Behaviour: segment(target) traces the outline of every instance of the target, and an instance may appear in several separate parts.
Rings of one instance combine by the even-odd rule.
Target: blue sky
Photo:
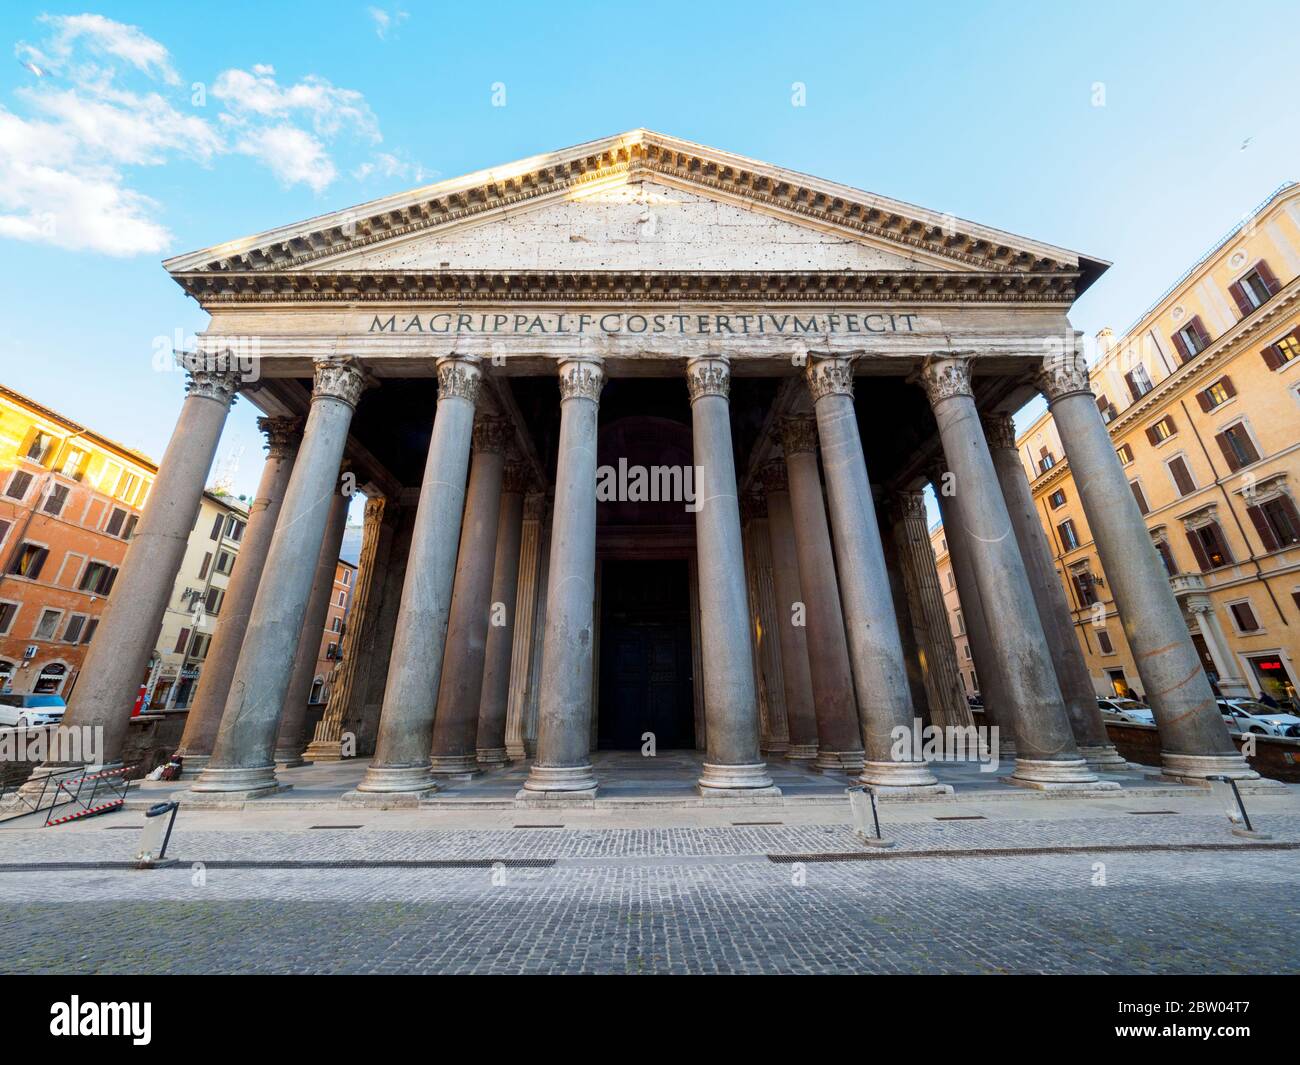
[[[156,347],[202,328],[206,318],[159,267],[165,257],[480,168],[643,125],[1112,260],[1116,264],[1075,307],[1076,327],[1125,329],[1167,285],[1280,183],[1300,177],[1300,135],[1294,83],[1300,7],[1261,0],[1233,12],[1209,3],[930,3],[919,13],[900,3],[522,4],[316,3],[30,5],[10,2],[0,8],[0,37],[12,55],[0,75],[0,380],[157,458],[164,449],[184,392],[178,376],[153,370]],[[255,486],[262,453],[251,406],[239,403],[223,439],[217,463],[242,492]],[[790,105],[794,82],[806,85],[806,107]],[[494,84],[505,86],[506,107],[492,106]]]

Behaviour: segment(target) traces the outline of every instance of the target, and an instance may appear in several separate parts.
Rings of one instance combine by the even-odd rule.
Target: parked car
[[[35,727],[59,723],[66,709],[66,704],[62,696],[51,694],[0,694],[0,726]]]
[[[1236,732],[1289,737],[1300,737],[1300,717],[1253,700],[1232,698],[1217,700],[1224,720],[1230,729]]]
[[[1155,719],[1152,710],[1145,704],[1132,699],[1116,697],[1098,698],[1098,705],[1104,720],[1133,724],[1155,725]]]

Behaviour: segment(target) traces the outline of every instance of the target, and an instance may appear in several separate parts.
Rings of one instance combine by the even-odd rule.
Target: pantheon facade
[[[1114,789],[1098,773],[1127,766],[1109,742],[1015,448],[1009,415],[1040,391],[1049,402],[1159,728],[1164,775],[1191,783],[1217,773],[1257,781],[1230,739],[1095,403],[1068,309],[1108,264],[1067,250],[647,130],[638,130],[430,186],[168,260],[165,268],[212,317],[195,351],[182,353],[189,390],[145,513],[66,719],[104,727],[108,761],[117,754],[227,414],[237,392],[263,413],[269,455],[182,745],[195,799],[255,798],[281,789],[276,767],[360,755],[370,758],[352,799],[396,802],[509,761],[528,760],[521,802],[594,796],[593,750],[698,749],[702,796],[777,795],[767,765],[784,757],[894,793],[947,792],[919,753],[898,754],[897,729],[970,724],[927,533],[922,490],[935,486],[983,688],[985,713],[1015,757],[1008,780],[1032,789]],[[358,491],[367,497],[361,576],[327,710],[310,729],[303,714],[347,508]]]

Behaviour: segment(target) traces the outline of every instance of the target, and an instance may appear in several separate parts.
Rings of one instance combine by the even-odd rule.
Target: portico
[[[726,800],[780,796],[768,761],[786,758],[905,797],[952,790],[895,740],[915,723],[968,724],[956,676],[916,494],[935,476],[970,620],[983,619],[978,668],[991,683],[989,715],[1015,734],[1013,784],[1033,789],[1106,790],[1095,770],[1121,767],[1081,689],[1056,578],[1018,513],[1023,498],[987,430],[1042,389],[1058,411],[1072,467],[1101,488],[1087,505],[1103,554],[1129,552],[1125,537],[1147,535],[1102,497],[1124,479],[1075,364],[1070,304],[1107,266],[1086,256],[656,133],[640,130],[424,188],[167,261],[168,271],[212,315],[197,356],[271,419],[304,419],[295,451],[277,450],[266,522],[274,524],[244,613],[222,705],[186,735],[186,751],[206,760],[194,796],[256,798],[279,789],[275,766],[307,743],[293,725],[293,660],[312,611],[313,576],[337,529],[339,475],[370,498],[357,618],[345,644],[344,675],[311,747],[327,754],[347,730],[371,761],[351,801],[415,801],[484,767],[526,761],[519,803],[591,799],[602,786],[591,752],[635,746],[650,758],[661,735],[702,751],[699,794]],[[1185,780],[1216,772],[1251,779],[1212,704],[1177,678],[1194,650],[1168,586],[1143,558],[1106,569],[1134,589],[1117,600],[1153,636],[1150,696],[1169,739],[1166,772]],[[149,622],[117,604],[95,647],[112,646]],[[92,707],[74,699],[70,717],[130,711],[126,678]],[[196,498],[207,470],[197,457],[173,476],[178,499]],[[190,401],[176,434],[187,437],[192,416],[215,446],[213,404]]]

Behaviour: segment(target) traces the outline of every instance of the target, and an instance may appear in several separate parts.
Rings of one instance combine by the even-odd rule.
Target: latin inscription
[[[604,335],[735,336],[860,335],[916,332],[919,315],[911,313],[861,311],[802,314],[789,312],[723,313],[636,313],[616,312],[556,312],[528,313],[478,312],[435,312],[427,314],[375,314],[369,324],[368,333],[459,335],[467,334],[556,336],[593,334]]]

